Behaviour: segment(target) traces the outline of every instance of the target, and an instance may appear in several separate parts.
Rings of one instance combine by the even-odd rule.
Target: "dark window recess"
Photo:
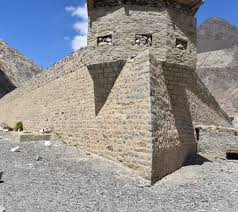
[[[187,41],[183,39],[177,38],[176,41],[176,48],[180,49],[181,50],[186,50],[188,46],[188,41]]]
[[[226,158],[229,160],[238,160],[238,152],[227,152],[226,154]]]
[[[152,46],[152,34],[136,34],[135,39],[135,44],[141,46],[148,46],[146,47]]]
[[[105,36],[101,36],[97,38],[97,45],[99,46],[112,45],[112,35],[107,35]]]
[[[199,128],[195,128],[196,138],[197,142],[200,138],[200,129]]]

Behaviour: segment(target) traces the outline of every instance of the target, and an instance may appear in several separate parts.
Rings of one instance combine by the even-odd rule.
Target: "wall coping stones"
[[[91,15],[93,9],[98,8],[115,7],[119,7],[127,5],[133,5],[155,7],[159,7],[163,8],[164,7],[170,9],[174,9],[185,14],[194,16],[200,7],[204,2],[204,0],[159,0],[161,1],[155,0],[88,0],[88,5],[89,15]]]
[[[210,125],[197,125],[193,127],[206,131],[215,131],[219,133],[220,132],[225,132],[238,133],[238,129],[234,128],[229,128],[220,126]]]

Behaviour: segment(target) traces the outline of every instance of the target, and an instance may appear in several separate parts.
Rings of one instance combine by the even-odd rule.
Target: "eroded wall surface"
[[[179,117],[180,112],[185,110],[190,111],[183,120],[182,126],[186,129],[190,129],[192,125],[191,121],[192,119],[193,124],[198,124],[222,126],[231,126],[230,120],[228,116],[221,108],[212,95],[191,67],[175,64],[164,63],[163,67],[166,81],[170,94],[171,98],[174,103],[174,109],[179,111],[177,113]]]
[[[181,167],[190,156],[197,151],[197,145],[194,134],[194,124],[207,124],[219,126],[230,126],[229,118],[226,114],[220,107],[208,90],[197,76],[193,68],[176,64],[172,64],[156,61],[155,57],[151,56],[150,59],[151,88],[152,122],[153,158],[152,169],[152,182],[154,182],[166,175],[171,173]]]
[[[152,163],[152,184],[164,176],[176,170],[181,167],[183,162],[180,158],[180,151],[182,140],[179,133],[179,129],[176,125],[176,119],[171,100],[172,100],[169,91],[163,69],[163,65],[162,62],[158,61],[151,55],[150,58],[150,69],[151,97],[151,103],[152,107],[151,109],[152,131],[153,154]],[[197,145],[193,143],[194,139],[192,139],[190,144]]]
[[[219,127],[211,126],[197,125],[199,126],[196,126],[199,130],[198,148],[198,152],[199,152],[204,155],[212,157],[219,157],[225,159],[226,159],[227,155],[227,153],[237,153],[238,149],[238,130],[236,129]]]
[[[18,121],[23,121],[24,125],[27,130],[38,131],[44,127],[53,128],[54,132],[60,135],[64,141],[71,145],[75,144],[85,149],[110,159],[119,161],[125,165],[138,171],[139,174],[150,179],[152,154],[151,133],[151,122],[150,113],[151,109],[150,98],[149,66],[148,53],[143,53],[132,60],[130,60],[123,66],[117,63],[101,64],[101,71],[97,78],[92,78],[93,66],[89,69],[78,59],[78,55],[75,54],[56,65],[54,69],[42,74],[37,78],[0,100],[0,120],[6,122],[12,126]],[[95,85],[103,78],[101,74],[107,74],[107,81],[102,81],[104,85],[109,85],[110,93],[107,92],[107,99],[99,111],[95,111]],[[119,75],[116,79],[113,70],[118,71],[118,67],[122,68]],[[113,87],[110,84],[115,80]],[[110,67],[112,73],[109,74]]]
[[[170,64],[157,60],[155,56],[148,51],[145,51],[131,59],[87,66],[81,61],[79,53],[74,54],[58,63],[51,69],[1,99],[0,104],[0,120],[6,122],[12,126],[18,121],[23,121],[26,130],[38,131],[42,128],[47,127],[52,128],[67,144],[75,145],[110,159],[119,161],[123,164],[135,170],[142,176],[155,181],[179,168],[191,153],[196,152],[196,143],[194,137],[193,123],[198,124],[209,124],[229,126],[227,117],[205,87],[196,76],[192,68],[185,66]]]
[[[166,175],[180,168],[189,156],[197,151],[197,146],[194,135],[194,124],[199,124],[229,126],[229,119],[195,73],[196,59],[196,22],[192,14],[175,4],[169,7],[165,1],[162,5],[156,1],[134,1],[130,4],[109,0],[111,1],[96,1],[103,5],[94,8],[90,16],[89,28],[88,47],[77,52],[66,58],[48,70],[0,100],[0,120],[6,122],[12,126],[18,121],[23,121],[26,130],[38,131],[45,127],[51,128],[68,144],[75,145],[110,159],[118,161],[135,170],[142,176],[154,182]]]
[[[134,57],[139,53],[143,51],[148,50],[156,56],[157,60],[167,61],[174,63],[196,67],[196,22],[193,16],[187,15],[178,10],[168,8],[164,6],[154,6],[148,5],[142,6],[145,2],[141,4],[114,6],[107,6],[94,9],[92,14],[90,16],[88,42],[87,50],[86,51],[87,57],[84,58],[86,64],[102,63],[106,61],[112,61]],[[137,43],[137,35],[151,36],[151,45],[145,44],[142,42]],[[176,39],[181,39],[185,41],[187,46],[185,51],[182,51],[176,47]],[[98,39],[108,35],[112,36],[110,42],[106,43],[107,42],[98,43]],[[99,56],[95,57],[95,55],[101,55]]]

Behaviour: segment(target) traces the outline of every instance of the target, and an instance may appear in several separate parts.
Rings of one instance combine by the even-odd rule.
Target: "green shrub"
[[[18,131],[23,131],[23,124],[20,120],[20,122],[17,122],[15,126],[15,130]]]

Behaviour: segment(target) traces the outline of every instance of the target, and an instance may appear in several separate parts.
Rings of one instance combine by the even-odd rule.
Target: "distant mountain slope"
[[[238,44],[238,28],[230,24],[230,23],[223,19],[219,18],[210,18],[201,25],[198,29],[198,52],[205,52],[224,49],[231,48],[236,44]]]
[[[42,69],[34,64],[28,59],[16,50],[8,46],[5,42],[1,41],[0,42],[0,97],[1,97],[11,91],[15,88],[18,87],[24,82],[30,79],[42,71]]]
[[[238,51],[236,47],[232,49],[228,49],[216,51],[207,52],[198,54],[197,72],[200,77],[205,84],[212,93],[223,108],[227,112],[232,116],[236,117],[237,122],[238,120],[238,60],[237,55],[238,57]]]
[[[235,121],[238,125],[238,46],[238,28],[232,25],[224,19],[216,18],[210,18],[201,25],[198,29],[198,52],[200,52],[198,55],[197,72],[200,77],[204,83],[215,97],[220,104],[227,113],[231,116],[235,116]]]

